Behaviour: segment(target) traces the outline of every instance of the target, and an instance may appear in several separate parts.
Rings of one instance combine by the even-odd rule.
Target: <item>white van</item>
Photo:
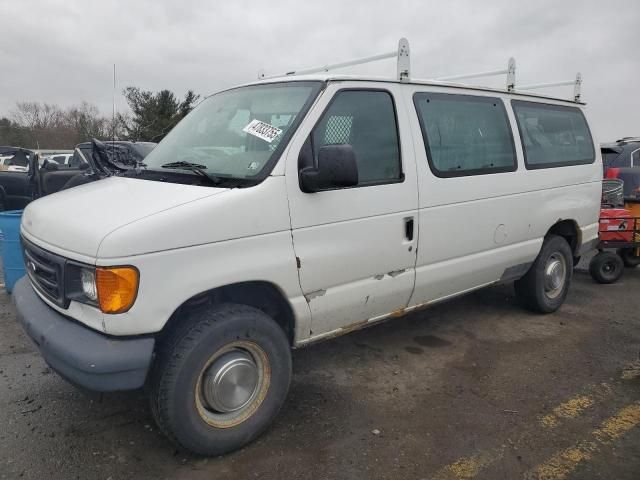
[[[597,242],[602,163],[579,102],[500,90],[470,87],[435,81],[411,81],[404,70],[398,79],[385,80],[323,74],[266,79],[211,95],[178,124],[145,159],[146,166],[37,200],[25,209],[21,230],[28,275],[13,289],[19,320],[53,369],[73,383],[98,392],[148,387],[153,413],[162,431],[183,447],[201,454],[218,454],[235,449],[257,437],[272,421],[285,400],[291,378],[291,349],[357,329],[485,286],[514,281],[517,295],[527,307],[545,314],[557,310],[566,298],[575,259]]]

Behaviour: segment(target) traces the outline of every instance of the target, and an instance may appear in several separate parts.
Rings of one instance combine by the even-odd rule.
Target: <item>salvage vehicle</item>
[[[156,143],[150,142],[110,141],[102,142],[95,139],[90,142],[84,142],[77,145],[67,164],[61,165],[54,163],[44,164],[42,168],[38,169],[35,178],[35,191],[39,192],[39,196],[43,196],[76,186],[105,178],[114,175],[121,175],[129,169],[134,168],[141,164],[146,155],[155,147]]]
[[[409,45],[403,38],[396,52],[374,58],[397,57],[398,77],[385,79],[313,73],[266,78],[210,96],[183,119],[140,164],[119,175],[35,201],[24,210],[21,233],[28,275],[18,282],[13,293],[19,320],[50,366],[74,385],[100,392],[146,388],[156,423],[171,440],[194,453],[216,456],[248,444],[271,424],[286,398],[292,374],[291,349],[344,334],[486,286],[515,281],[516,294],[526,307],[541,313],[555,312],[564,302],[571,283],[574,259],[597,243],[602,167],[577,91],[571,101],[516,90],[514,61],[508,62],[506,90],[410,78]]]
[[[9,210],[16,210],[23,209],[31,200],[27,176],[25,174],[28,165],[36,156],[34,152],[30,150],[18,147],[0,146],[0,211]]]
[[[155,147],[156,143],[148,142],[114,141],[101,142],[95,139],[91,142],[84,142],[77,145],[72,154],[62,154],[49,157],[40,157],[30,150],[11,147],[0,147],[0,153],[13,160],[15,153],[9,150],[14,148],[22,157],[18,172],[10,165],[7,171],[0,171],[0,210],[17,210],[22,209],[33,200],[78,185],[87,183],[114,175],[121,175],[127,170],[141,164],[145,156]]]
[[[26,172],[29,158],[33,156],[34,152],[30,150],[18,147],[0,146],[0,171],[5,171]]]
[[[640,137],[625,137],[614,142],[601,144],[601,150],[603,161],[603,166],[605,171],[610,168],[624,168],[635,167],[640,168]]]

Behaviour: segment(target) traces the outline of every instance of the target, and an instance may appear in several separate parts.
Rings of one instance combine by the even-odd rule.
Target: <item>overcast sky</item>
[[[535,83],[573,78],[578,70],[584,75],[583,96],[598,142],[640,134],[640,1],[460,1],[348,0],[299,1],[131,0],[1,0],[0,5],[0,116],[9,114],[17,101],[39,101],[68,106],[84,100],[96,104],[104,114],[111,114],[113,63],[117,65],[117,109],[127,109],[120,91],[129,84],[152,90],[167,88],[182,96],[190,88],[203,95],[255,79],[260,69],[273,73],[393,50],[402,35],[410,39],[413,76],[423,78],[503,67],[511,55],[517,59],[517,83]],[[359,71],[379,75],[395,75],[394,60],[385,60]],[[570,97],[571,86],[549,92]],[[358,73],[352,67],[339,72]]]

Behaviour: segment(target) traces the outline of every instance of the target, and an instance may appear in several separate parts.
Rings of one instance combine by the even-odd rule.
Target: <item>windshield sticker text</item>
[[[247,125],[242,130],[247,133],[257,137],[269,143],[270,143],[279,136],[282,132],[282,130],[276,127],[261,121],[254,119]]]

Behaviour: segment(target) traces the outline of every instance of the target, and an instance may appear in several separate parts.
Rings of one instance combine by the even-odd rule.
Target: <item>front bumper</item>
[[[35,293],[26,275],[16,283],[12,296],[17,312],[17,317],[26,332],[36,345],[47,363],[57,372],[71,383],[90,390],[100,392],[137,389],[143,386],[152,360],[155,340],[150,337],[119,339],[104,335],[72,321],[51,308]]]

